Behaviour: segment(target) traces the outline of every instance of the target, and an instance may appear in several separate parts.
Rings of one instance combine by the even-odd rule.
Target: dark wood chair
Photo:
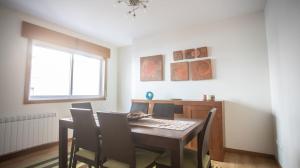
[[[209,142],[210,130],[212,122],[213,121],[216,110],[216,108],[212,108],[209,112],[204,124],[202,131],[198,134],[197,139],[198,147],[197,151],[196,151],[189,149],[184,149],[184,167],[191,168],[209,168],[211,167],[211,163],[208,146],[209,146]],[[156,164],[157,168],[169,168],[171,164],[170,153],[166,152],[156,161]]]
[[[175,112],[173,113],[178,114],[183,114],[183,105],[175,105]]]
[[[174,120],[174,114],[177,110],[180,113],[181,108],[176,108],[176,105],[169,103],[155,103],[153,107],[152,116],[154,118],[163,119]],[[154,152],[161,153],[161,154],[165,152],[165,150],[161,148],[156,147],[144,146],[139,146],[139,148],[141,148],[149,150]]]
[[[138,102],[132,102],[132,103],[131,107],[130,112],[136,112],[141,111],[147,114],[148,114],[149,104],[150,103]],[[139,145],[136,147],[143,149],[158,153],[162,154],[164,151],[163,149],[155,147],[152,147],[144,145]]]
[[[100,156],[101,152],[101,145],[99,133],[93,114],[92,110],[90,109],[81,109],[71,108],[70,110],[72,115],[74,126],[74,131],[76,132],[75,137],[76,138],[74,156],[72,164],[72,168],[76,168],[77,161],[83,162],[89,165],[89,167],[94,166],[97,168],[101,165],[101,160]]]
[[[130,112],[139,112],[139,111],[143,112],[147,114],[148,112],[149,103],[132,102],[132,103],[131,107]]]
[[[75,148],[75,144],[74,146],[76,139],[75,140],[75,135],[76,133],[74,129],[73,134],[71,145],[71,149],[69,161],[69,166],[67,167],[71,168],[72,163],[74,155]],[[84,102],[80,103],[73,103],[72,102],[71,107],[74,108],[88,109],[92,110],[92,106],[90,102]]]
[[[92,109],[92,106],[90,102],[83,102],[81,103],[73,103],[71,104],[72,108],[77,108],[88,109]]]
[[[153,118],[166,119],[173,120],[174,118],[174,114],[176,110],[176,106],[174,104],[162,103],[155,103],[153,109],[152,116]]]
[[[112,113],[99,112],[97,113],[101,126],[102,142],[103,142],[102,146],[103,156],[106,160],[103,164],[104,167],[111,168],[149,168],[155,166],[154,161],[160,156],[157,153],[137,148],[135,148],[132,137],[131,133],[131,129],[128,123],[127,114],[129,113],[116,113],[112,112]]]

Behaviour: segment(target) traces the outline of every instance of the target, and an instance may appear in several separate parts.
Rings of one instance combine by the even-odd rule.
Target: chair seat
[[[89,160],[95,160],[95,153],[88,150],[82,149],[80,149],[75,153],[76,155]]]
[[[153,163],[160,155],[161,154],[157,153],[141,149],[136,149],[136,168],[145,168]],[[127,168],[131,167],[129,165],[115,160],[109,159],[102,165],[109,168]]]
[[[196,168],[197,166],[197,151],[192,150],[188,149],[184,149],[184,157],[183,164],[184,162],[184,167],[189,168]],[[160,165],[171,167],[171,156],[170,152],[166,152],[160,156],[156,161],[157,164]],[[205,155],[204,162],[204,167],[207,168],[209,165],[210,157],[209,155]]]

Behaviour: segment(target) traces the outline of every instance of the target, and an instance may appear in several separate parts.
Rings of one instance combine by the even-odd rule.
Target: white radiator
[[[55,113],[47,113],[45,114],[33,114],[16,116],[0,118],[0,156],[6,154],[18,151],[40,145],[49,143],[54,142],[58,140],[58,119]]]

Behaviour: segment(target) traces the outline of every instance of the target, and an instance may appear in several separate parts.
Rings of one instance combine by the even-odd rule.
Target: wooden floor
[[[214,168],[279,168],[277,165],[275,160],[273,159],[243,154],[231,152],[227,152],[225,155],[225,161],[220,163],[221,162],[213,162],[214,164]],[[58,156],[58,146],[54,146],[47,149],[42,150],[28,154],[29,155],[19,157],[9,160],[0,163],[0,168],[20,168],[25,167],[34,163],[38,161],[42,161],[51,158]]]
[[[35,152],[30,153],[30,154],[19,157],[9,160],[2,162],[0,162],[0,168],[22,168],[33,164],[34,163],[52,158],[57,157],[58,155],[58,145],[55,145],[55,146]]]
[[[220,162],[215,163],[213,160],[214,166],[214,168],[280,168],[275,160],[275,159],[268,158],[250,155],[237,153],[231,152],[226,152],[224,162],[218,163]]]

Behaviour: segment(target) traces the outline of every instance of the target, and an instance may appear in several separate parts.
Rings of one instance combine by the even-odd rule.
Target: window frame
[[[24,96],[23,103],[26,104],[52,103],[62,102],[85,101],[102,100],[106,100],[107,94],[107,57],[95,56],[86,52],[82,52],[77,50],[70,49],[63,47],[36,40],[28,39],[27,51],[26,68],[25,73],[25,77]],[[72,85],[73,81],[73,58],[75,54],[81,54],[84,56],[98,58],[102,59],[102,63],[101,70],[100,74],[102,74],[102,78],[101,76],[100,79],[99,95],[71,95],[71,91],[69,95],[63,96],[34,96],[34,98],[33,99],[30,95],[31,72],[32,66],[31,67],[32,59],[32,51],[34,44],[44,47],[56,50],[59,50],[72,53],[71,75],[70,73],[71,82],[70,85]],[[100,95],[101,91],[103,93]],[[72,87],[69,89],[72,90]]]

